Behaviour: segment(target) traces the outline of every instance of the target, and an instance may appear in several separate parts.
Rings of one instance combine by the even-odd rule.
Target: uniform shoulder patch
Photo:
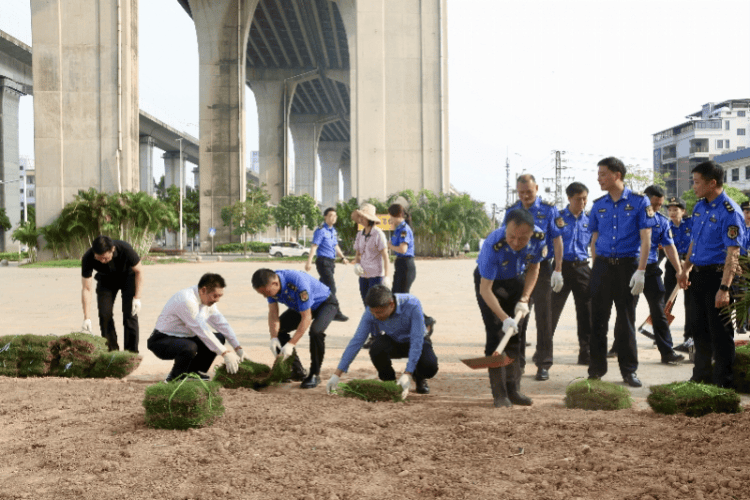
[[[497,251],[501,250],[504,246],[505,245],[505,241],[504,239],[500,239],[494,246],[493,244],[493,248],[496,252]]]
[[[288,283],[288,289],[289,287],[292,291],[296,291],[297,289],[295,285],[291,283]]]
[[[729,213],[733,213],[735,210],[729,201],[725,201],[724,204],[724,206]]]
[[[303,303],[304,302],[308,301],[309,297],[309,295],[307,291],[300,291],[299,294],[300,299]]]
[[[401,234],[401,238],[406,238],[408,234],[406,233],[408,232],[404,231]]]
[[[728,227],[727,234],[728,238],[732,239],[736,239],[739,235],[739,227],[735,225],[732,225]]]
[[[555,219],[555,223],[558,228],[562,228],[565,227],[565,222],[563,218],[564,217],[558,217]]]
[[[535,231],[532,236],[533,239],[542,240],[546,237],[545,236],[544,233],[539,231],[540,232]]]

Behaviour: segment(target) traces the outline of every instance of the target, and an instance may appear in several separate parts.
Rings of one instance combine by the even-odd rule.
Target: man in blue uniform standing
[[[562,264],[563,260],[563,244],[561,230],[564,224],[555,205],[543,201],[538,194],[538,187],[532,174],[524,174],[517,178],[517,193],[519,201],[507,209],[504,225],[508,223],[508,214],[517,209],[524,209],[532,215],[535,224],[545,234],[548,250],[546,258],[540,263],[539,274],[530,302],[534,306],[537,334],[536,351],[532,358],[537,366],[536,380],[544,381],[549,379],[549,370],[553,363],[553,330],[551,308],[551,299],[552,291],[559,292],[563,286]],[[525,339],[525,328],[529,321],[525,321],[522,326],[521,338]],[[554,255],[554,272],[552,263]],[[523,345],[521,351],[526,351]]]
[[[590,344],[591,360],[588,371],[590,379],[601,379],[607,372],[607,331],[613,302],[617,312],[614,333],[614,346],[623,380],[632,387],[642,387],[641,383],[636,374],[638,363],[635,333],[635,319],[636,297],[643,291],[646,268],[651,241],[651,228],[655,224],[654,212],[647,197],[634,193],[623,184],[627,170],[622,161],[612,156],[598,162],[598,181],[602,190],[609,192],[595,201],[591,212],[589,228],[592,234],[591,252],[593,261],[590,289],[592,300],[592,330]]]
[[[662,272],[659,266],[659,247],[663,248],[668,260],[677,272],[681,273],[681,265],[676,247],[673,240],[671,230],[671,224],[668,218],[659,212],[664,200],[664,192],[660,187],[652,185],[643,190],[650,201],[654,212],[655,224],[652,229],[651,244],[645,276],[644,295],[648,303],[650,315],[653,327],[654,339],[661,356],[661,362],[665,364],[676,363],[684,360],[684,356],[676,353],[673,348],[672,338],[665,310],[665,297],[667,292],[661,277]]]
[[[301,385],[303,389],[316,387],[319,383],[319,375],[325,352],[325,332],[338,310],[338,301],[328,287],[305,272],[292,270],[279,270],[275,272],[269,269],[259,269],[252,276],[252,286],[257,292],[267,298],[269,308],[268,321],[271,338],[271,350],[274,355],[283,354],[285,358],[291,356],[296,345],[309,328],[311,362],[309,375],[305,376],[301,363],[296,358],[293,368],[293,379],[304,378]],[[279,302],[289,307],[283,314],[279,315]]]
[[[691,239],[691,216],[685,216],[686,202],[679,198],[673,197],[668,200],[668,212],[670,220],[673,239],[681,263],[685,260]],[[685,311],[684,341],[673,349],[680,352],[688,353],[690,348],[693,344],[692,335],[692,329],[693,323],[690,317],[689,299],[690,293],[690,289],[683,290],[683,300]],[[671,293],[675,286],[678,286],[676,269],[668,260],[665,265],[665,272],[664,283],[667,293]]]
[[[520,392],[521,368],[520,364],[521,340],[516,333],[519,327],[515,320],[529,313],[528,303],[536,283],[540,265],[548,253],[544,233],[534,223],[534,218],[527,210],[514,210],[506,215],[506,224],[492,232],[484,242],[477,261],[478,265],[474,272],[475,293],[485,327],[486,337],[485,356],[493,355],[505,335],[512,335],[506,346],[505,353],[515,361],[506,367],[488,368],[491,388],[495,407],[506,407],[514,405],[532,405],[532,400]]]
[[[337,231],[334,226],[337,220],[337,214],[334,208],[329,207],[324,212],[324,222],[314,231],[310,254],[304,269],[309,272],[312,267],[312,256],[318,254],[315,263],[321,282],[329,288],[334,295],[336,295],[336,288],[334,276],[335,268],[335,260],[337,255],[341,257],[344,264],[348,264],[348,259],[345,257],[338,244],[338,236]],[[339,310],[334,318],[335,321],[347,321],[348,317]]]
[[[744,238],[744,222],[738,205],[723,190],[724,169],[714,161],[707,161],[699,164],[692,170],[694,191],[699,200],[693,210],[692,240],[684,266],[678,280],[682,288],[692,287],[691,303],[694,321],[695,364],[691,381],[714,384],[721,387],[731,388],[734,382],[732,367],[735,358],[734,329],[729,314],[724,310],[732,301],[730,290],[738,262],[739,249]]]
[[[588,188],[580,182],[573,182],[565,189],[569,202],[568,206],[559,213],[563,220],[562,237],[564,247],[563,256],[562,272],[564,284],[560,292],[552,294],[552,327],[554,332],[558,324],[563,309],[569,295],[573,293],[576,311],[578,340],[579,344],[578,364],[588,366],[590,359],[589,346],[591,327],[591,299],[589,289],[591,270],[589,266],[589,247],[591,239],[591,234],[589,230],[589,216],[584,210],[587,202]]]
[[[398,378],[397,382],[406,393],[410,389],[412,377],[416,384],[416,393],[427,395],[430,391],[427,380],[435,376],[438,370],[438,361],[433,349],[431,341],[426,336],[427,331],[423,321],[424,317],[420,301],[414,296],[409,294],[395,294],[385,285],[375,285],[369,289],[365,299],[366,308],[356,332],[346,348],[339,363],[338,367],[326,386],[329,394],[335,391],[341,375],[346,372],[372,331],[383,332],[373,340],[369,352],[371,361],[377,370],[379,379],[385,381],[396,380],[396,375],[391,360],[407,357],[408,359],[404,373]]]

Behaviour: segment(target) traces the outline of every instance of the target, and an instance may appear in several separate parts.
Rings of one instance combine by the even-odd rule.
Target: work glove
[[[271,337],[270,347],[271,351],[274,356],[277,356],[282,349],[281,343],[277,337],[273,337],[272,339]]]
[[[250,361],[250,357],[246,355],[242,347],[239,347],[235,352],[239,358],[239,362],[246,361]]]
[[[503,322],[503,327],[502,327],[504,334],[511,335],[511,336],[516,334],[518,330],[518,326],[514,318],[508,316]]]
[[[353,265],[354,274],[360,277],[364,275],[364,270],[361,264],[357,263]]]
[[[524,302],[518,302],[515,308],[514,313],[514,318],[518,318],[519,320],[524,317],[528,315],[530,311],[528,303]]]
[[[92,323],[90,319],[89,319],[85,319],[81,328],[81,331],[85,333],[92,334],[93,336]]]
[[[133,299],[132,304],[131,316],[138,316],[139,313],[141,309],[141,300],[139,299]]]
[[[402,395],[403,400],[407,397],[411,384],[411,378],[408,374],[404,374],[398,379],[397,384],[403,389]]]
[[[386,288],[392,289],[392,281],[391,277],[387,276],[384,276],[381,283],[382,285],[388,287]]]
[[[629,285],[631,289],[631,294],[635,296],[639,295],[643,291],[645,280],[645,270],[637,270],[633,275],[630,281]]]
[[[288,342],[282,347],[280,355],[281,354],[283,355],[283,359],[286,359],[292,355],[294,351],[295,345],[290,342]]]
[[[552,289],[556,294],[562,290],[564,283],[562,273],[557,271],[554,271],[551,276],[551,285]]]
[[[228,350],[223,356],[226,368],[229,374],[233,374],[237,373],[239,365],[240,360],[237,354],[231,350]]]
[[[340,380],[339,376],[334,374],[330,379],[326,385],[326,391],[328,395],[333,394],[337,392],[337,388]]]

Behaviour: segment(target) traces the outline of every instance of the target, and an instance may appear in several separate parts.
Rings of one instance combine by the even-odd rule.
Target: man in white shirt
[[[233,330],[225,318],[219,311],[216,304],[224,294],[225,280],[218,274],[206,273],[201,278],[198,285],[182,290],[171,297],[160,314],[153,332],[148,340],[147,347],[159,358],[165,360],[175,360],[173,367],[166,379],[167,383],[185,373],[198,373],[205,381],[210,377],[206,374],[217,354],[223,356],[228,373],[236,373],[240,362],[247,358]],[[233,349],[224,348],[227,340]]]

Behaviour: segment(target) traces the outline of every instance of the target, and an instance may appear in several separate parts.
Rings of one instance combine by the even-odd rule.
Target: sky
[[[554,178],[554,150],[565,151],[564,186],[576,179],[590,187],[590,201],[602,194],[596,181],[596,163],[605,156],[617,156],[627,164],[652,169],[652,134],[681,123],[705,103],[750,97],[750,1],[741,0],[447,0],[448,36],[450,181],[455,188],[488,205],[506,206],[506,157],[510,164],[510,182],[523,171],[534,174],[546,199],[554,199],[554,184],[543,180]],[[192,22],[175,0],[140,1],[139,50],[140,101],[142,109],[177,128],[198,137],[198,61],[196,35]],[[0,0],[0,29],[31,45],[29,0]],[[33,156],[33,122],[31,97],[21,99],[20,154]],[[258,148],[257,112],[251,90],[247,89],[247,152]],[[163,162],[156,158],[153,164],[163,169]],[[552,188],[552,194],[545,194],[544,187]]]

